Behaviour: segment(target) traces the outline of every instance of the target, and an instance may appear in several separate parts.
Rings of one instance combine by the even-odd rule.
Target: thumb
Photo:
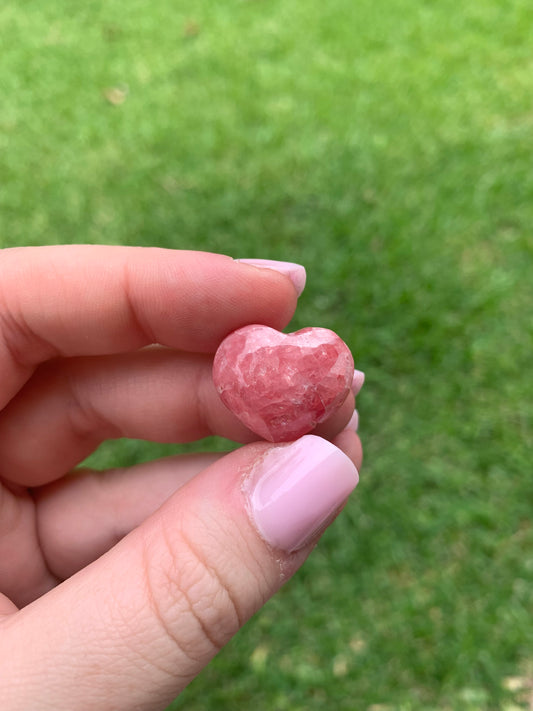
[[[353,462],[330,442],[310,434],[291,444],[252,443],[222,458],[176,492],[162,507],[105,555],[27,607],[9,617],[0,640],[0,660],[3,670],[3,696],[7,710],[81,708],[90,711],[163,709],[303,562],[322,531],[333,520],[359,479]]]

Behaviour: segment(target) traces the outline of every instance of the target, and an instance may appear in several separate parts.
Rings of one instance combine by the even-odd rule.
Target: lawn
[[[333,0],[121,1],[24,0],[0,5],[0,246],[81,242],[114,243],[202,249],[244,257],[260,256],[302,262],[308,269],[308,281],[293,326],[319,325],[335,329],[350,345],[367,380],[358,402],[366,460],[355,496],[299,574],[238,636],[172,706],[173,711],[319,711],[483,711],[533,709],[533,377],[533,103],[533,6],[529,0]],[[134,441],[106,444],[91,460],[94,465],[127,464],[177,449]]]

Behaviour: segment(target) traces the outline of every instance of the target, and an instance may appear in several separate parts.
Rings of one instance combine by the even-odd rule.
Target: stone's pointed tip
[[[349,348],[334,332],[327,329],[310,328],[290,334],[285,334],[268,327],[255,324],[240,328],[224,340],[216,353],[213,366],[213,380],[223,402],[249,429],[272,442],[292,441],[313,430],[317,423],[327,420],[343,403],[351,387],[353,376],[353,359]]]

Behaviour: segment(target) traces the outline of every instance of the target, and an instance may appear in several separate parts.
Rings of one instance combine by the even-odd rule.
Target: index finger
[[[203,252],[169,250],[154,248],[80,245],[9,249],[0,252],[0,408],[11,399],[39,363],[58,356],[99,355],[129,351],[154,343],[193,352],[213,352],[223,337],[233,330],[248,323],[257,322],[281,329],[288,323],[295,309],[297,292],[288,277],[272,269],[259,268],[236,261],[227,256]]]

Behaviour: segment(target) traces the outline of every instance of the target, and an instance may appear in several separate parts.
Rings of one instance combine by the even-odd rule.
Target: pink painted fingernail
[[[353,414],[350,420],[347,424],[345,428],[353,431],[357,432],[359,427],[359,415],[357,409],[355,409]]]
[[[279,272],[289,277],[293,283],[299,297],[305,288],[306,279],[306,270],[302,265],[294,263],[281,261],[262,259],[236,259],[235,261],[261,268],[271,269]]]
[[[358,482],[358,472],[352,461],[339,449],[328,441],[314,435],[307,435],[290,444],[277,446],[269,450],[263,460],[258,463],[244,484],[244,491],[248,498],[251,517],[261,536],[272,546],[290,552],[300,549],[313,539],[334,517]]]
[[[359,392],[364,384],[365,378],[365,372],[358,370],[354,370],[354,374],[352,384],[352,391],[355,397]]]

